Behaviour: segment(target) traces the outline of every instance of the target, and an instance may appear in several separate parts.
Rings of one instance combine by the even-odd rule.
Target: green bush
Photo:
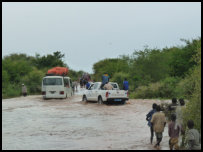
[[[178,82],[175,89],[175,93],[177,98],[188,98],[190,94],[191,95],[193,91],[192,87],[193,88],[194,87],[192,83],[191,78],[187,77],[183,79]]]
[[[176,97],[176,94],[175,89],[177,84],[180,80],[180,78],[174,77],[168,77],[163,80],[161,82],[162,85],[161,86],[159,89],[160,89],[160,97],[165,98],[171,98]]]
[[[176,97],[176,93],[177,94],[175,89],[178,82],[180,81],[179,78],[169,77],[163,80],[164,81],[153,83],[148,84],[150,85],[145,86],[141,86],[135,89],[135,90],[130,97],[133,98],[133,97],[138,98],[171,98]]]
[[[153,83],[149,84],[149,88],[150,94],[151,97],[149,98],[156,98],[160,97],[160,89],[162,84],[159,82],[155,82],[157,83]]]
[[[7,71],[6,70],[2,70],[2,90],[7,87],[7,86],[9,82],[9,76]]]
[[[27,86],[28,92],[29,94],[33,94],[40,93],[41,91],[41,87],[42,79],[44,76],[44,72],[36,69],[37,68],[33,68],[33,71],[31,72],[26,76],[25,76],[23,80],[25,85]]]
[[[7,84],[6,88],[2,89],[2,98],[7,98],[20,96],[21,94],[21,86],[17,84]]]
[[[148,98],[147,93],[149,92],[149,88],[146,86],[139,86],[141,87],[136,88],[134,92],[133,92],[128,96],[131,98],[139,98],[143,99]]]

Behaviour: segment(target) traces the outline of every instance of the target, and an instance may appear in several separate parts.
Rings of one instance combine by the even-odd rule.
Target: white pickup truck
[[[110,83],[113,87],[113,90],[107,90],[101,89],[101,82],[96,82],[92,84],[91,84],[89,88],[84,93],[82,97],[82,100],[86,102],[89,101],[96,101],[100,104],[104,103],[117,102],[122,102],[120,103],[125,104],[126,100],[128,100],[128,91],[122,90],[120,90],[118,84],[114,82],[110,82]]]

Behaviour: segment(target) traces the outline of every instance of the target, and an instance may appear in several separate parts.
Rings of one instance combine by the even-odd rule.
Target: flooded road
[[[148,100],[136,99],[130,100],[126,105],[100,105],[96,103],[83,103],[81,94],[82,90],[70,98],[62,100],[60,99],[43,100],[41,96],[32,96],[7,99],[2,100],[2,149],[5,150],[18,150],[26,149],[39,150],[46,150],[44,149],[52,150],[57,149],[61,150],[80,149],[86,149],[91,150],[95,149],[114,150],[154,150],[153,145],[150,144],[150,128],[147,126],[146,115],[151,109],[152,105],[154,102],[159,104],[164,101],[156,100]],[[163,134],[163,138],[161,144],[161,149],[164,150],[168,149],[168,127],[166,126]],[[154,145],[156,140],[154,139]]]

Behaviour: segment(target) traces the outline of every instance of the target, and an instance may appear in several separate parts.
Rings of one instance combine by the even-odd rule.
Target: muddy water
[[[133,150],[141,149],[149,150],[154,149],[150,142],[150,130],[145,119],[147,114],[151,108],[151,104],[155,102],[159,104],[164,101],[154,100],[130,100],[126,105],[100,105],[96,103],[85,103],[81,101],[82,97],[81,98],[82,89],[77,94],[70,98],[63,100],[59,99],[43,100],[41,96],[32,96],[7,99],[2,100],[2,149],[6,150],[9,149],[31,149],[35,150],[40,149],[46,149],[50,150],[55,149],[86,149],[93,150],[91,149],[118,150]],[[168,149],[168,141],[169,139],[167,133],[168,129],[166,124],[161,145],[161,149],[164,150]],[[154,145],[155,143],[155,137],[154,139]]]

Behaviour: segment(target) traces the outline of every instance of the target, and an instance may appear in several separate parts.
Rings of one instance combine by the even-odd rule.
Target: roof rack
[[[60,75],[54,74],[46,74],[46,76],[63,76],[63,77],[67,75],[64,74]]]

